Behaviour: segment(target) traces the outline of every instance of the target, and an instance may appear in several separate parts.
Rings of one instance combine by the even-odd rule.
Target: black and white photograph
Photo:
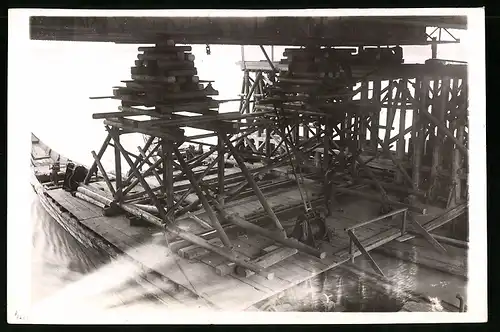
[[[8,72],[8,288],[7,311],[10,324],[236,324],[316,324],[450,322],[485,322],[487,318],[485,79],[484,8],[408,9],[272,10],[85,10],[9,9]]]

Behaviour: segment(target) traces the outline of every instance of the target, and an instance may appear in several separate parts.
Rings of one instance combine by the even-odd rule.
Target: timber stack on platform
[[[330,48],[298,48],[285,50],[287,60],[277,63],[271,61],[261,46],[268,62],[243,64],[244,76],[239,112],[219,113],[213,82],[199,79],[190,46],[178,46],[169,41],[152,47],[142,47],[124,87],[115,87],[113,97],[122,101],[119,111],[93,114],[93,119],[103,119],[108,134],[99,151],[92,151],[94,162],[84,178],[66,178],[64,189],[51,190],[47,194],[85,226],[148,268],[201,297],[217,308],[246,309],[273,295],[362,255],[380,276],[385,274],[368,252],[393,240],[404,241],[417,235],[422,236],[438,251],[446,253],[446,249],[429,232],[463,215],[467,209],[467,97],[466,66],[431,63],[423,65],[403,65],[401,48],[345,50]],[[127,133],[140,133],[147,136],[145,144],[132,154],[119,138]],[[115,176],[111,177],[100,162],[108,146],[114,148]],[[184,128],[202,129],[207,133],[189,136]],[[164,242],[148,245],[158,232],[164,235]],[[148,255],[132,248],[141,244],[149,246]],[[216,145],[200,141],[208,137],[217,137]],[[200,150],[184,149],[187,144],[199,144]],[[412,115],[412,125],[406,129],[407,113]],[[385,124],[379,120],[382,109],[387,113]],[[122,173],[123,160],[130,169],[126,175]],[[396,117],[399,121],[397,133],[392,136]]]

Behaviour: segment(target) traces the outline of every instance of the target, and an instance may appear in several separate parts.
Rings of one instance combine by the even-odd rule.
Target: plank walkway
[[[245,278],[234,275],[220,276],[215,273],[215,267],[227,260],[213,253],[209,253],[195,260],[187,260],[173,253],[166,244],[165,238],[157,227],[130,226],[129,220],[124,216],[104,217],[100,208],[77,198],[62,189],[48,190],[50,196],[74,216],[82,225],[92,230],[121,251],[147,269],[155,271],[167,279],[200,296],[202,302],[207,303],[217,309],[228,310],[244,310],[263,300],[349,260],[349,240],[345,228],[378,215],[379,204],[373,202],[345,197],[339,200],[339,207],[343,211],[337,211],[325,221],[332,232],[331,243],[322,245],[329,255],[321,261],[303,253],[297,253],[266,270],[274,273],[274,280],[269,280],[259,275],[254,275]],[[364,246],[369,250],[395,239],[401,236],[399,227],[395,228],[397,221],[383,220],[355,231]],[[235,246],[235,250],[249,257],[259,256],[264,248],[270,245],[272,241],[257,235],[230,231],[229,235]],[[301,202],[300,194],[296,187],[273,190],[264,194],[272,208]],[[237,201],[228,203],[225,210],[229,213],[238,213],[244,217],[253,213],[262,208],[259,202],[253,196]],[[178,226],[196,233],[204,230],[200,225],[188,219],[177,220]],[[285,228],[293,227],[293,222],[283,221]],[[198,215],[201,219],[209,220],[202,210]],[[361,255],[360,251],[355,251],[355,256]],[[311,187],[310,192],[320,189]],[[186,303],[189,299],[180,299]],[[433,214],[426,217],[431,219]]]

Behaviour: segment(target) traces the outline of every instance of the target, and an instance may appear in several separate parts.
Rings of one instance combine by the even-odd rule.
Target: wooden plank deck
[[[343,229],[378,215],[379,203],[344,196],[338,200],[339,210],[326,220],[328,228],[333,231],[331,243],[322,243],[322,248],[330,254],[322,261],[302,253],[295,254],[266,270],[274,273],[274,280],[269,280],[256,274],[245,278],[234,275],[221,276],[215,273],[215,267],[227,260],[211,252],[197,259],[189,260],[180,257],[167,247],[164,236],[158,235],[159,229],[155,227],[130,226],[129,220],[125,216],[103,217],[101,209],[79,199],[60,189],[47,191],[49,195],[79,220],[82,224],[96,233],[147,269],[155,271],[167,279],[200,296],[203,303],[198,302],[197,306],[209,304],[216,308],[224,310],[244,310],[263,300],[306,280],[346,262],[350,259],[348,252],[349,238]],[[375,223],[355,231],[362,244],[370,250],[382,244],[401,236],[397,221],[389,219]],[[235,250],[252,258],[258,256],[262,250],[273,242],[258,235],[229,232],[229,236],[235,245]],[[300,194],[296,187],[278,189],[265,193],[268,202],[274,208],[301,202]],[[254,213],[261,208],[260,203],[252,196],[226,205],[226,212],[231,213],[239,213],[242,217]],[[179,227],[190,230],[195,233],[205,231],[200,225],[188,219],[177,220]],[[294,224],[288,220],[283,220],[284,227],[290,229]],[[203,210],[197,214],[202,219],[209,220]],[[310,192],[319,192],[319,186],[310,186]],[[360,256],[360,252],[356,250],[354,256]],[[193,301],[182,298],[183,302]],[[432,218],[433,214],[425,217]]]

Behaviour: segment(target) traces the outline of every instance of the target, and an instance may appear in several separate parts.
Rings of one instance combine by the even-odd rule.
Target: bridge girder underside
[[[433,26],[447,28],[466,29],[466,16],[442,17],[69,17],[31,16],[30,21],[30,38],[36,40],[85,41],[144,44],[153,44],[169,38],[185,44],[226,44],[249,45],[325,45],[348,46],[371,45],[418,45],[427,44],[426,27]]]

